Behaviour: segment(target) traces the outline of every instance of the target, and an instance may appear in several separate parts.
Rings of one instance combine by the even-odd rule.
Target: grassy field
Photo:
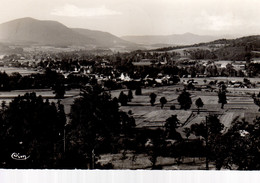
[[[137,128],[143,128],[141,127],[152,128],[164,128],[165,121],[172,115],[176,115],[180,121],[181,125],[178,130],[184,139],[186,137],[183,131],[184,128],[189,127],[193,124],[198,123],[205,122],[206,117],[210,114],[214,114],[218,115],[220,120],[224,125],[224,131],[228,130],[232,124],[232,121],[238,116],[240,119],[244,118],[249,121],[253,121],[255,117],[260,115],[258,111],[259,108],[255,105],[251,97],[250,93],[258,93],[258,88],[228,88],[227,98],[228,102],[222,110],[218,101],[217,92],[195,91],[189,91],[191,94],[193,104],[189,110],[181,110],[177,100],[178,95],[180,94],[183,87],[180,85],[176,85],[174,86],[168,86],[152,88],[144,88],[142,91],[142,95],[137,96],[135,95],[131,102],[129,102],[127,106],[122,106],[120,109],[126,112],[131,110],[136,121]],[[197,108],[195,102],[199,97],[203,100],[204,105],[199,114],[197,112]],[[150,100],[149,95],[153,92],[157,94],[155,106],[150,105]],[[167,98],[167,103],[162,110],[160,106],[159,99],[163,96]],[[128,90],[117,90],[111,92],[112,97],[118,97],[120,92],[123,91],[126,95]],[[170,105],[175,105],[176,110],[170,110]],[[194,138],[194,136],[190,136],[189,138]]]
[[[149,158],[151,157],[146,154],[135,154],[131,151],[127,151],[123,157],[123,152],[116,154],[107,154],[101,155],[98,161],[101,165],[104,165],[110,162],[113,162],[114,169],[142,169],[151,170],[152,163],[151,162]],[[191,157],[172,158],[170,157],[158,157],[156,162],[156,166],[160,166],[164,170],[205,170],[205,158]],[[209,169],[214,169],[214,166],[211,162],[209,165]]]
[[[194,91],[190,91],[193,103],[190,110],[180,110],[177,99],[178,96],[181,92],[183,86],[179,85],[174,86],[168,86],[152,88],[146,88],[142,89],[142,95],[136,96],[134,93],[134,99],[125,106],[120,107],[120,109],[126,112],[131,110],[136,121],[137,128],[146,127],[163,127],[166,119],[172,115],[177,115],[178,118],[183,125],[182,128],[189,127],[193,124],[202,122],[208,114],[218,114],[222,123],[228,128],[230,126],[233,119],[238,116],[252,121],[256,116],[260,115],[258,108],[253,102],[253,100],[247,92],[258,92],[258,89],[243,89],[237,88],[227,89],[230,91],[227,95],[228,102],[222,110],[220,106],[216,92]],[[54,97],[53,91],[49,89],[42,90],[16,90],[8,92],[0,92],[0,102],[5,101],[8,103],[16,96],[25,94],[27,92],[36,92],[37,95],[42,95],[44,99],[48,99],[51,101],[57,101]],[[80,90],[69,90],[71,91],[66,91],[65,98],[61,100],[65,107],[66,114],[70,113],[70,107],[73,102],[79,95]],[[205,105],[201,110],[200,114],[197,114],[197,109],[195,105],[195,100],[200,97]],[[149,94],[153,92],[157,94],[155,106],[151,106]],[[112,97],[118,97],[120,92],[123,91],[126,95],[128,90],[115,90],[110,92]],[[159,99],[164,96],[167,100],[167,103],[162,110]],[[170,110],[170,105],[175,105],[176,110]]]
[[[136,96],[136,94],[130,103],[126,106],[119,107],[120,109],[126,112],[131,110],[136,121],[137,128],[145,127],[150,129],[159,128],[164,128],[165,120],[172,115],[176,115],[180,121],[181,125],[177,130],[183,138],[187,138],[183,128],[189,127],[193,124],[198,123],[204,123],[206,118],[210,114],[214,114],[218,115],[220,120],[224,125],[223,133],[224,133],[229,129],[232,124],[232,122],[236,117],[243,118],[248,121],[253,121],[256,116],[260,116],[259,108],[254,103],[250,93],[258,93],[260,89],[254,88],[228,88],[227,98],[228,102],[222,110],[218,100],[217,92],[195,91],[189,91],[191,94],[193,104],[189,110],[179,110],[180,106],[178,105],[177,98],[183,86],[180,85],[168,86],[152,88],[146,88],[142,89],[142,95]],[[135,155],[135,161],[132,161],[134,154],[130,152],[126,154],[125,159],[122,159],[122,154],[108,155],[102,155],[99,160],[103,163],[107,163],[109,162],[113,164],[114,168],[119,169],[151,169],[151,162],[148,155],[142,154]],[[205,169],[205,158],[193,158],[185,157],[179,165],[175,158],[167,157],[158,157],[157,161],[157,165],[161,165],[162,169],[181,170],[194,170]],[[197,108],[195,105],[195,100],[200,97],[205,104],[198,115]],[[155,106],[151,106],[149,96],[152,91],[157,94]],[[168,101],[163,109],[160,108],[159,98],[165,96]],[[120,92],[123,91],[126,95],[128,90],[118,90],[111,92],[112,97],[118,97]],[[176,105],[176,110],[170,110],[171,105]],[[197,138],[193,135],[189,135],[188,139],[192,139]],[[214,165],[210,164],[210,169],[214,169]],[[199,78],[202,81],[203,83],[203,79]]]
[[[22,76],[28,75],[36,73],[39,73],[39,71],[35,71],[31,69],[23,68],[13,67],[1,66],[0,68],[0,72],[5,72],[9,75],[15,72],[19,72]]]
[[[53,90],[49,89],[30,89],[26,90],[21,90],[5,91],[0,91],[0,103],[2,103],[2,101],[5,101],[8,105],[11,100],[19,95],[23,95],[26,93],[28,93],[35,92],[37,96],[40,95],[44,98],[42,99],[49,99],[50,102],[57,102],[58,100],[54,98],[56,96],[53,94]],[[70,105],[73,104],[74,99],[78,97],[80,92],[79,89],[75,89],[75,90],[66,91],[65,98],[61,100],[61,102],[64,106],[66,115],[67,114],[69,114],[70,110]]]

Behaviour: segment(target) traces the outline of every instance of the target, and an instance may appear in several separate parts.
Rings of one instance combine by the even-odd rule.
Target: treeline
[[[250,63],[248,66],[247,71],[248,69],[248,75],[252,77],[255,76],[259,76],[260,74],[260,64],[258,63]]]
[[[4,72],[0,72],[0,90],[5,91],[15,90],[26,89],[48,89],[50,88],[55,89],[55,87],[59,86],[63,86],[63,88],[66,84],[67,89],[74,88],[80,88],[81,86],[92,82],[93,78],[88,76],[71,74],[66,79],[63,74],[57,73],[57,72],[47,68],[43,74],[38,73],[36,74],[32,74],[23,76],[19,73],[15,72],[9,75],[8,74]],[[93,82],[96,83],[96,81]]]
[[[190,59],[197,60],[202,60],[206,59],[213,60],[222,60],[241,61],[245,61],[249,60],[253,57],[253,53],[252,55],[251,50],[247,50],[248,48],[244,46],[226,46],[216,49],[210,49],[212,50],[206,49],[194,49],[186,51],[187,53],[185,54],[189,55]]]
[[[232,40],[222,39],[207,43],[203,43],[186,46],[181,46],[162,48],[154,50],[152,51],[168,51],[178,49],[183,49],[192,47],[196,47],[207,46],[211,48],[210,50],[197,48],[199,49],[191,49],[185,50],[188,52],[191,59],[197,59],[195,60],[202,59],[228,60],[237,61],[235,60],[241,61],[245,61],[249,60],[254,57],[259,57],[259,54],[255,54],[250,51],[259,51],[260,45],[259,36],[247,36],[249,37],[244,37]]]

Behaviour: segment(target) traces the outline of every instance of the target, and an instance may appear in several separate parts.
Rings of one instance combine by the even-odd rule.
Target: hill
[[[56,21],[43,20],[39,20],[31,18],[21,18],[4,23],[0,25],[0,42],[12,44],[33,45],[31,44],[38,45],[63,46],[84,46],[96,48],[99,47],[111,48],[118,47],[133,47],[137,44],[133,44],[119,38],[109,33],[105,32],[88,30],[89,29],[72,29]]]
[[[157,49],[149,50],[152,51],[177,51],[179,50],[186,51],[192,59],[205,59],[228,60],[236,61],[247,60],[251,60],[255,58],[260,58],[260,35],[256,35],[252,36],[248,36],[235,39],[221,39],[210,42],[190,45],[184,46],[177,46],[165,47]]]
[[[26,44],[54,45],[71,45],[75,44],[80,45],[89,44],[93,44],[95,40],[89,39],[91,38],[84,37],[67,27],[60,23],[55,21],[46,21],[38,20],[31,18],[23,18],[4,23],[0,25],[0,40],[3,42]]]
[[[72,29],[72,30],[84,36],[94,40],[96,44],[105,47],[132,47],[137,46],[136,44],[132,43],[129,42],[119,38],[119,37],[116,36],[111,34],[111,33],[99,31],[93,30],[92,30],[77,28]]]
[[[121,37],[122,39],[136,43],[141,44],[151,45],[158,44],[162,44],[181,45],[187,45],[196,44],[204,42],[208,42],[213,41],[224,37],[216,36],[214,36],[198,35],[190,33],[186,33],[184,34],[177,34],[161,36],[162,35],[152,36],[153,35],[147,36],[125,36]],[[231,37],[229,36],[223,36],[226,37]]]

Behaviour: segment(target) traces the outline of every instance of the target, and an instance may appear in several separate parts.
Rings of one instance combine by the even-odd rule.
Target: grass
[[[35,73],[39,73],[39,71],[35,71],[31,69],[19,68],[21,67],[17,68],[19,67],[13,67],[1,66],[0,69],[1,72],[5,72],[4,71],[9,75],[15,72],[19,72],[22,76],[33,74]]]
[[[134,154],[134,152],[128,151],[127,150],[124,157],[123,155],[123,151],[122,153],[114,154],[106,154],[100,155],[99,159],[97,162],[103,165],[110,163],[112,163],[114,169],[142,169],[151,170],[151,168],[152,164],[150,160],[150,156],[146,154]],[[177,158],[171,157],[164,157],[158,156],[156,162],[156,166],[160,166],[164,170],[205,170],[205,158],[203,157],[181,157]],[[215,169],[214,164],[210,163],[209,166],[210,169]]]
[[[254,91],[258,90],[256,89],[246,88],[242,89],[238,88],[227,89],[230,91],[227,95],[228,103],[224,107],[224,109],[221,109],[218,100],[217,92],[193,91],[189,91],[191,94],[193,103],[190,109],[186,111],[184,110],[180,110],[178,105],[177,98],[180,93],[175,90],[181,88],[180,84],[173,86],[168,86],[152,88],[144,88],[142,91],[143,95],[135,96],[131,102],[129,102],[129,105],[120,107],[120,109],[126,112],[131,110],[136,121],[137,127],[149,127],[153,128],[158,127],[164,127],[166,119],[172,115],[177,115],[177,116],[181,123],[186,124],[178,129],[178,130],[185,139],[185,135],[183,132],[183,128],[189,127],[193,124],[198,123],[205,121],[205,117],[210,114],[215,114],[219,115],[219,119],[224,125],[227,130],[231,125],[231,123],[235,117],[240,116],[240,118],[244,118],[251,121],[258,115],[258,107],[254,104],[253,100],[249,94],[246,93]],[[199,109],[201,110],[200,114],[197,114],[197,108],[195,104],[195,100],[200,97],[204,104],[203,108]],[[155,106],[150,106],[150,102],[149,94],[153,92],[157,94]],[[159,98],[163,96],[167,98],[168,102],[162,110],[160,107]],[[113,91],[110,94],[114,97],[118,97],[121,90]],[[170,110],[171,105],[176,105],[176,110]],[[192,114],[194,115],[187,121],[188,117]],[[127,91],[125,89],[125,94]]]

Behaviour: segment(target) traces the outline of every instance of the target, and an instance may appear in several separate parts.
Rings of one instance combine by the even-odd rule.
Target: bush
[[[142,90],[140,86],[139,85],[135,91],[135,95],[142,95]]]
[[[95,165],[95,169],[113,169],[114,167],[112,163],[109,162],[105,164],[98,163]]]
[[[171,105],[170,108],[170,110],[175,110],[176,109],[175,105]]]
[[[118,100],[121,104],[121,106],[126,106],[128,101],[128,96],[127,95],[122,92],[124,91],[121,91],[119,96]]]

